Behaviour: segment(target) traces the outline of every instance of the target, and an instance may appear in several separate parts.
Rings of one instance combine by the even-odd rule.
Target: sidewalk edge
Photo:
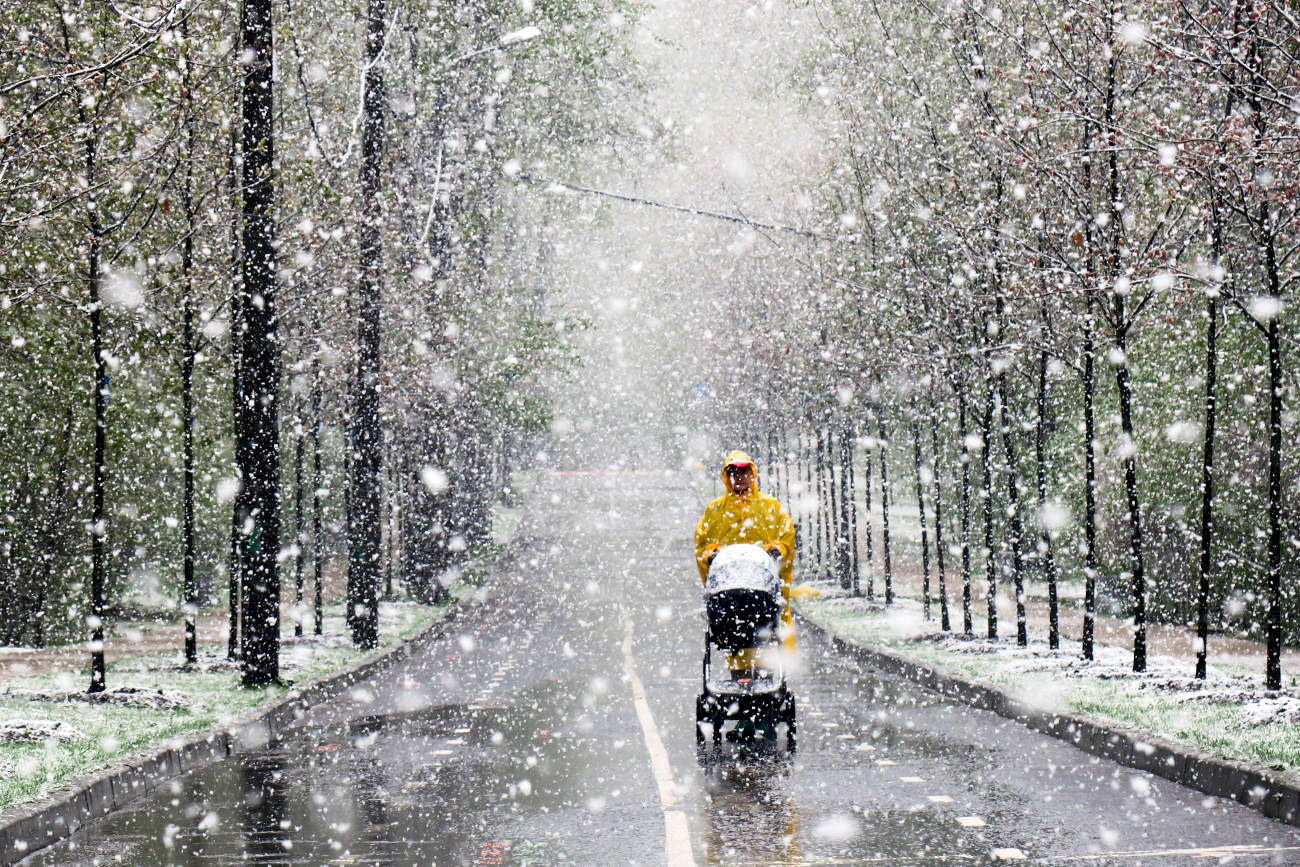
[[[872,667],[973,707],[986,710],[1073,745],[1083,751],[1141,771],[1145,771],[1206,795],[1232,800],[1287,824],[1300,825],[1300,773],[1276,771],[1260,765],[1221,758],[1181,743],[1117,725],[1089,714],[1051,711],[1034,707],[1030,701],[1008,690],[956,674],[841,635],[799,610],[795,616],[806,626],[822,634],[836,651],[853,657]]]
[[[411,637],[376,652],[345,667],[291,689],[278,698],[243,713],[229,723],[203,733],[173,739],[130,756],[103,769],[70,780],[44,798],[14,806],[0,814],[0,867],[9,867],[33,853],[69,837],[84,826],[147,795],[182,774],[267,745],[310,708],[340,695],[354,684],[414,655],[455,620],[457,610],[452,608]]]

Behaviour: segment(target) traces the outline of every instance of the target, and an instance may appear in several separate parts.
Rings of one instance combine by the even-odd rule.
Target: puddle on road
[[[649,778],[639,754],[618,743],[600,725],[584,725],[598,709],[572,714],[570,684],[556,683],[517,698],[513,707],[471,710],[465,705],[443,706],[416,713],[363,717],[302,734],[258,752],[234,757],[171,782],[165,789],[102,821],[66,842],[28,856],[22,867],[81,867],[227,864],[340,866],[363,863],[431,867],[435,865],[494,865],[522,867],[561,860],[557,826],[576,831],[597,812],[618,809],[643,796],[619,782]],[[520,833],[531,816],[544,819],[535,839]]]

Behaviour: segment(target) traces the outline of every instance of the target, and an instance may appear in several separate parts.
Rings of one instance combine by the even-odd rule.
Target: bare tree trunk
[[[929,544],[925,508],[924,482],[922,477],[923,463],[919,426],[916,416],[916,406],[913,400],[912,436],[914,447],[914,469],[921,534],[923,577],[923,601],[924,619],[928,621],[931,617],[930,572]]]
[[[313,444],[312,501],[312,528],[314,583],[313,590],[314,616],[314,634],[323,635],[324,604],[323,593],[323,555],[324,545],[322,537],[322,456],[321,441],[322,420],[320,404],[321,400],[319,357],[319,352],[313,362],[312,411]]]
[[[182,206],[186,224],[186,233],[182,243],[182,274],[184,285],[181,374],[183,443],[183,613],[185,629],[184,656],[186,664],[193,665],[197,662],[197,640],[198,590],[195,572],[196,558],[195,475],[193,382],[196,348],[193,298],[194,236],[197,230],[197,219],[193,199],[193,165],[197,147],[189,62],[183,67],[184,106],[186,130],[186,165],[182,190]],[[188,19],[183,19],[181,27],[183,44],[188,53]]]
[[[934,458],[933,468],[936,560],[939,587],[941,630],[947,632],[951,630],[950,614],[948,600],[946,593],[946,579],[943,534],[942,487],[940,468],[944,464],[938,433],[938,421],[936,416],[932,416],[931,421],[932,442]],[[933,387],[931,387],[931,403],[933,406]]]
[[[962,570],[963,633],[968,636],[973,635],[970,528],[970,508],[971,492],[970,469],[971,458],[969,445],[968,412],[967,392],[964,385],[957,389],[959,417],[959,428],[962,444],[961,462],[960,529],[960,539]]]
[[[1093,661],[1096,612],[1096,584],[1098,575],[1097,550],[1097,525],[1095,449],[1096,437],[1094,399],[1095,391],[1094,296],[1090,288],[1087,293],[1083,355],[1083,374],[1085,469],[1085,555],[1084,570],[1085,584],[1084,615],[1082,631],[1082,655],[1085,660]]]
[[[1205,371],[1205,423],[1201,471],[1202,493],[1200,532],[1200,552],[1197,601],[1197,656],[1195,676],[1200,679],[1207,678],[1210,582],[1214,567],[1213,550],[1214,453],[1217,413],[1217,350],[1219,303],[1218,288],[1207,291],[1207,317]],[[1212,242],[1212,259],[1216,266],[1220,264],[1222,256],[1222,220],[1217,196],[1211,200]]]
[[[1023,522],[1019,500],[1019,483],[1018,470],[1014,448],[1014,438],[1009,416],[1005,372],[999,376],[999,394],[1001,406],[1002,436],[1007,463],[1008,505],[1011,533],[1008,543],[1012,553],[1013,583],[1015,595],[1017,622],[1017,645],[1023,647],[1027,646],[1027,630],[1023,576],[1023,558],[1022,554]]]
[[[1057,576],[1051,532],[1045,520],[1047,507],[1046,426],[1048,353],[1045,349],[1040,352],[1035,437],[1038,493],[1041,529],[1041,557],[1048,586],[1049,608],[1049,648],[1059,649],[1060,638],[1059,627],[1059,610]]]
[[[882,530],[883,537],[882,546],[886,605],[892,604],[894,597],[892,581],[891,540],[889,516],[889,486],[887,466],[887,438],[882,411],[877,422],[880,436],[879,449],[881,480]]]
[[[987,591],[987,635],[989,639],[996,640],[998,636],[996,601],[997,585],[996,563],[993,554],[993,508],[992,463],[993,423],[995,396],[994,382],[990,377],[987,381],[988,391],[986,407],[981,430],[983,445],[981,452],[983,472],[984,524],[984,544],[983,553],[985,564]]]
[[[242,482],[238,502],[241,526],[244,594],[242,643],[245,685],[263,685],[279,680],[280,582],[278,555],[280,549],[279,450],[278,407],[280,377],[276,311],[275,208],[272,52],[272,5],[270,0],[245,0],[240,18],[244,59],[242,144],[243,218],[243,278],[242,283],[243,331],[239,356],[241,393],[236,458]]]
[[[354,390],[352,492],[349,528],[349,609],[353,641],[358,647],[372,649],[378,645],[378,596],[380,579],[382,536],[381,496],[382,478],[382,437],[379,414],[380,344],[380,312],[382,288],[382,230],[381,179],[384,145],[384,102],[383,60],[385,0],[369,0],[363,104],[364,116],[360,175],[361,195],[361,226],[359,231],[361,287],[358,297],[358,355]]]
[[[91,597],[91,679],[88,692],[104,691],[106,674],[104,647],[104,634],[107,518],[105,508],[107,410],[110,397],[110,386],[103,334],[101,288],[101,247],[103,235],[94,198],[88,199],[89,238],[88,279],[94,374],[93,404],[94,422],[91,537],[92,557]],[[86,117],[86,110],[81,108],[81,120],[85,135],[85,173],[89,187],[93,189],[97,183],[98,126]]]

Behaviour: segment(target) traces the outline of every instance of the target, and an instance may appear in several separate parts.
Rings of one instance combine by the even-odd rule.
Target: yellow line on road
[[[668,809],[677,806],[676,784],[668,757],[649,707],[644,687],[636,672],[632,650],[634,626],[630,616],[624,615],[625,636],[622,646],[625,670],[633,691],[634,705],[651,761],[651,765],[664,811],[667,867],[695,867],[686,814],[680,810]]]

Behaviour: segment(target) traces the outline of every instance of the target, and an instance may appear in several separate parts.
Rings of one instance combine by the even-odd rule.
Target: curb
[[[69,837],[83,826],[156,790],[174,778],[238,754],[254,751],[272,742],[310,708],[334,698],[354,684],[412,656],[456,618],[454,608],[410,638],[379,651],[344,668],[295,687],[271,703],[251,709],[224,726],[200,734],[175,739],[133,755],[100,770],[73,779],[42,799],[15,806],[0,814],[0,867],[10,867],[30,854]]]
[[[798,610],[795,615],[805,625],[822,634],[836,651],[856,658],[869,667],[891,674],[975,708],[986,710],[1073,745],[1083,751],[1162,778],[1210,796],[1232,800],[1287,824],[1300,825],[1300,772],[1281,772],[1256,764],[1220,758],[1180,743],[1116,725],[1090,714],[1045,711],[1008,690],[971,679],[841,636]]]

